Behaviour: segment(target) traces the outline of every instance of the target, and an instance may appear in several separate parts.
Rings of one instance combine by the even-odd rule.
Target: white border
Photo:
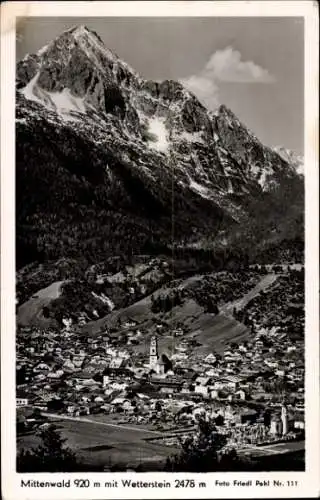
[[[264,498],[316,497],[320,494],[319,479],[320,464],[319,459],[319,321],[318,298],[319,280],[318,215],[318,161],[319,157],[318,140],[318,77],[319,73],[318,58],[318,21],[317,2],[303,1],[223,1],[215,3],[211,1],[138,2],[4,2],[1,7],[1,208],[1,375],[2,406],[1,411],[2,473],[3,499],[8,500],[31,499],[138,498]],[[16,474],[15,469],[15,352],[15,260],[14,256],[15,240],[14,222],[15,204],[14,196],[15,144],[14,124],[15,102],[15,23],[17,17],[44,17],[48,16],[96,17],[100,16],[147,17],[159,16],[166,17],[202,17],[206,16],[223,17],[273,17],[304,17],[305,23],[305,157],[306,219],[306,421],[306,472],[282,473],[252,473],[168,474],[164,473],[64,474]],[[179,476],[185,478],[197,477],[197,481],[206,481],[207,489],[143,489],[139,488],[97,489],[64,489],[20,488],[20,479],[54,480],[80,477],[102,482],[114,479],[130,479],[148,481],[166,479],[170,481]],[[232,483],[233,479],[270,480],[271,487],[215,487],[215,479]],[[298,481],[298,487],[272,487],[273,480],[288,481]]]

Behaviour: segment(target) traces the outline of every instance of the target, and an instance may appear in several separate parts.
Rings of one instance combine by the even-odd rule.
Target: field
[[[258,471],[305,471],[305,441],[293,441],[291,442],[278,443],[264,446],[259,446],[248,447],[238,451],[242,454],[249,455],[251,458],[251,462],[252,466],[251,470]]]
[[[303,450],[305,446],[305,442],[303,441],[289,441],[287,442],[283,442],[270,445],[263,447],[263,448],[267,449],[267,448],[273,453],[285,453]]]
[[[70,418],[69,420],[54,421],[63,437],[67,439],[66,444],[76,452],[79,461],[89,467],[104,466],[110,466],[116,464],[124,465],[127,464],[136,466],[148,462],[148,468],[152,462],[155,467],[161,467],[167,456],[174,454],[177,450],[173,448],[147,441],[148,438],[162,435],[158,432],[140,429],[142,427],[109,425],[105,423],[97,421],[84,419],[78,420]],[[29,448],[37,446],[40,442],[38,437],[33,434],[20,437],[18,440],[18,448]]]
[[[35,294],[26,302],[18,308],[17,319],[17,323],[22,326],[40,325],[44,327],[52,325],[52,319],[46,318],[42,315],[42,311],[43,307],[47,306],[51,301],[59,297],[61,292],[60,291],[63,281],[58,281],[53,283],[49,286],[45,288],[40,290]]]

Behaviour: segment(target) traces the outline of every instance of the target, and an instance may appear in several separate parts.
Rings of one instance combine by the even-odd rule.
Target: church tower
[[[157,340],[156,336],[153,336],[152,338],[151,336],[150,349],[149,364],[151,368],[156,369],[158,360],[158,347]]]
[[[285,405],[283,405],[281,409],[281,413],[282,429],[282,435],[286,435],[288,432],[288,418],[287,409]]]

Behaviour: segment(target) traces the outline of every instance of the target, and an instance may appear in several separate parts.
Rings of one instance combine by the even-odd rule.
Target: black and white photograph
[[[305,23],[303,17],[139,16],[131,17],[22,16],[16,18],[15,109],[15,321],[15,472],[20,473],[76,473],[211,473],[240,472],[305,472],[306,466],[305,334],[306,330],[305,263],[305,178],[308,165],[305,159]]]

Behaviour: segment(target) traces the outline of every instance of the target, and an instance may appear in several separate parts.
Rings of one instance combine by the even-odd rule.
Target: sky
[[[122,17],[116,18],[52,18],[24,18],[17,23],[17,60],[21,59],[28,53],[34,53],[65,30],[77,25],[84,25],[98,33],[108,48],[112,50],[145,78],[157,80],[171,79],[180,81],[200,99],[209,109],[214,109],[220,104],[227,105],[248,128],[267,146],[283,146],[303,155],[304,149],[304,29],[303,18],[281,18],[253,17],[161,18]]]

